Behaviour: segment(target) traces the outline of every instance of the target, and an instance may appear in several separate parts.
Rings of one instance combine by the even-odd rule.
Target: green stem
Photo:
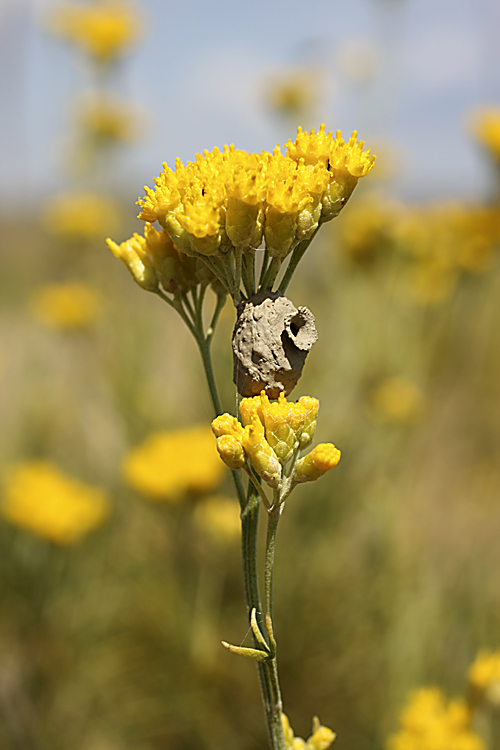
[[[269,253],[267,247],[266,247],[264,251],[264,255],[263,257],[262,264],[259,277],[258,287],[261,288],[264,277],[267,270],[268,266]]]
[[[273,579],[274,561],[276,538],[277,530],[280,517],[281,506],[278,501],[273,506],[272,510],[268,514],[268,520],[266,546],[265,573],[264,577],[265,595],[265,602],[266,610],[270,615],[272,620],[274,619],[273,610]]]
[[[243,254],[241,248],[235,248],[234,252],[235,256],[235,271],[234,294],[234,304],[238,305],[240,301],[240,291],[242,272],[242,258]]]
[[[260,595],[257,562],[257,543],[260,496],[253,484],[249,482],[246,498],[239,472],[233,471],[232,474],[241,509],[242,537],[242,560],[244,589],[248,619],[254,607],[260,631],[265,631]],[[201,356],[215,416],[223,414],[214,374],[210,348],[213,328],[224,303],[219,297],[211,325],[206,335],[203,330],[202,309],[206,288],[202,288],[197,295],[193,294],[194,306],[194,318],[192,323],[183,307],[181,298],[173,302],[160,291],[159,295],[179,312],[196,339]],[[257,666],[267,728],[272,750],[286,750],[281,717],[282,705],[279,687],[276,658],[265,664],[258,661]],[[268,595],[268,587],[266,583],[266,603],[270,595],[272,603],[272,569],[271,572],[271,593]],[[266,581],[268,578],[268,552],[266,556]],[[255,647],[260,647],[253,635]],[[274,556],[274,542],[272,546]]]
[[[248,297],[255,295],[255,250],[247,250],[243,256],[243,280]]]
[[[258,492],[251,483],[249,483],[246,507],[241,514],[242,526],[242,552],[244,587],[248,618],[250,618],[251,610],[255,608],[258,625],[261,631],[265,633],[260,597],[256,556],[257,548],[257,535],[260,500]],[[284,738],[281,720],[281,699],[277,701],[275,673],[275,669],[266,664],[258,662],[257,667],[267,727],[272,750],[285,750]],[[259,645],[254,637],[255,647],[259,649]],[[279,727],[276,719],[279,711]]]
[[[278,257],[272,257],[265,275],[260,287],[260,291],[267,289],[272,290],[272,287],[278,273],[281,263],[281,259]]]
[[[279,291],[284,294],[299,263],[315,236],[319,229],[319,225],[310,238],[299,243],[293,251],[285,273],[279,287]]]
[[[207,341],[210,342],[216,327],[218,320],[226,301],[226,295],[220,294],[217,298],[217,303],[207,332],[206,337]]]
[[[264,579],[265,591],[265,606],[273,624],[274,621],[273,606],[273,582],[274,560],[277,530],[282,506],[279,503],[279,497],[275,497],[273,509],[268,512],[268,521],[266,545],[266,553]],[[285,745],[282,722],[282,713],[283,709],[278,673],[277,659],[275,655],[266,665],[271,689],[272,703],[272,711],[270,732],[274,742],[273,747],[284,749]]]

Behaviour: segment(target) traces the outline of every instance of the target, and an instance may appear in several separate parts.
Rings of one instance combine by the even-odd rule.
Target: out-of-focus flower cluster
[[[100,313],[100,301],[95,291],[90,286],[76,282],[74,283],[66,283],[50,284],[36,290],[32,296],[31,303],[33,313],[40,322],[52,328],[69,329],[83,328],[93,323]]]
[[[278,75],[270,75],[266,86],[265,97],[271,110],[290,118],[295,118],[295,121],[302,119],[316,102],[318,95],[318,82],[321,77],[321,71],[317,69],[295,68],[284,72]]]
[[[77,122],[84,135],[90,138],[99,139],[110,143],[115,142],[131,143],[139,137],[141,124],[144,118],[139,109],[128,102],[101,95],[84,96],[77,108]]]
[[[470,667],[468,673],[468,681],[474,697],[475,702],[483,697],[493,705],[500,706],[500,651],[496,651],[482,650],[477,656],[475,660]]]
[[[4,499],[0,508],[2,516],[11,523],[36,535],[58,544],[66,545],[74,543],[105,520],[110,510],[109,500],[101,489],[87,485],[64,474],[52,464],[41,460],[13,466],[7,471]]]
[[[423,305],[437,305],[449,298],[461,276],[468,273],[477,274],[487,271],[495,262],[500,244],[500,210],[496,207],[450,203],[432,206],[400,206],[372,197],[349,209],[343,216],[339,228],[339,248],[342,255],[356,265],[367,265],[387,258],[390,252],[398,262],[406,280],[405,289],[415,301]]]
[[[240,539],[241,527],[238,503],[233,499],[224,495],[213,495],[201,499],[197,504],[194,510],[194,521],[203,532],[208,534],[217,545],[224,545]]]
[[[128,2],[121,0],[102,0],[98,2],[61,2],[54,7],[48,20],[48,24],[51,31],[65,39],[78,45],[87,53],[100,62],[107,63],[111,62],[128,50],[141,34],[142,28],[141,19]]]
[[[264,241],[269,257],[283,260],[301,241],[310,239],[320,224],[336,217],[347,201],[359,179],[371,170],[374,160],[369,151],[363,151],[364,142],[358,142],[356,132],[346,143],[338,131],[335,137],[322,126],[318,131],[304,132],[299,128],[295,141],[286,143],[287,154],[283,155],[278,145],[273,152],[251,153],[225,146],[222,152],[217,148],[197,155],[196,161],[184,165],[177,159],[175,171],[165,164],[154,189],[146,188],[146,197],[138,201],[141,207],[140,218],[151,224],[158,221],[180,252],[187,256],[203,258],[230,292],[235,291],[228,276],[231,252],[252,256]],[[142,271],[137,277],[137,264],[128,252],[128,243],[111,246],[126,263],[137,281],[144,286]],[[151,276],[156,269],[156,262],[149,252],[146,241],[144,255],[149,255]]]
[[[489,107],[479,110],[472,115],[472,130],[478,141],[486,148],[488,152],[499,165],[500,163],[500,108]]]
[[[484,750],[483,740],[471,728],[471,713],[465,701],[460,699],[447,701],[442,692],[436,688],[425,688],[414,692],[411,696],[407,705],[400,716],[400,727],[399,732],[388,739],[387,750]]]
[[[222,459],[233,471],[247,466],[247,459],[255,471],[274,491],[281,489],[284,477],[283,466],[311,443],[315,432],[319,402],[311,397],[303,396],[296,402],[288,402],[282,392],[276,402],[271,402],[263,390],[260,396],[242,399],[239,409],[243,424],[229,414],[223,414],[212,421],[212,428],[217,440],[217,448]],[[319,444],[308,454],[293,465],[292,484],[313,481],[337,465],[340,459],[340,451],[332,444]]]
[[[45,206],[42,219],[47,232],[56,237],[70,241],[81,241],[101,238],[112,230],[119,224],[119,210],[115,201],[111,198],[103,195],[92,193],[67,192],[52,197]]]
[[[203,493],[212,491],[220,482],[224,473],[224,468],[219,459],[213,443],[213,437],[208,426],[195,427],[151,434],[142,444],[131,450],[124,462],[123,471],[128,484],[149,499],[155,501],[166,501],[174,503],[180,501],[186,493]]]
[[[491,265],[500,241],[500,213],[497,209],[484,207],[450,204],[431,208],[416,208],[407,212],[395,226],[395,239],[399,247],[407,256],[412,265],[411,290],[416,299],[425,304],[437,304],[450,295],[461,272],[479,273],[488,269]]]
[[[325,726],[321,725],[317,716],[313,718],[312,733],[307,741],[299,737],[295,737],[294,733],[287,716],[282,713],[282,721],[284,732],[286,750],[327,750],[331,745],[335,739],[336,735],[332,730]]]
[[[412,381],[400,376],[394,376],[385,379],[372,389],[369,398],[370,414],[377,421],[404,424],[413,424],[421,418],[425,407],[425,401],[423,393]]]

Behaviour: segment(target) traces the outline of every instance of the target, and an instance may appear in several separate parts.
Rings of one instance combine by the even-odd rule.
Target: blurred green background
[[[426,136],[413,153],[405,149],[419,138],[413,127],[404,128],[407,65],[396,82],[400,32],[414,17],[418,28],[428,8],[424,0],[374,0],[335,12],[324,2],[319,7],[336,27],[329,39],[319,14],[301,30],[299,4],[292,4],[280,32],[281,3],[270,4],[267,45],[276,33],[278,52],[238,58],[242,77],[226,101],[217,86],[206,96],[203,70],[191,64],[211,33],[211,71],[226,69],[239,38],[213,37],[225,5],[213,3],[210,27],[194,14],[189,26],[181,11],[144,0],[119,30],[88,32],[104,46],[89,48],[78,33],[60,25],[62,8],[81,3],[2,4],[4,38],[25,41],[10,60],[26,60],[9,75],[25,86],[3,89],[13,117],[3,115],[5,160],[0,217],[2,263],[0,317],[0,461],[5,480],[0,531],[0,746],[9,750],[192,750],[253,750],[267,746],[254,664],[225,653],[219,641],[248,642],[234,499],[228,476],[155,503],[125,482],[122,468],[126,455],[153,433],[208,424],[212,415],[195,342],[173,311],[140,289],[104,245],[107,235],[121,242],[139,227],[133,203],[145,180],[150,186],[162,163],[234,140],[238,147],[266,151],[295,134],[296,125],[357,128],[379,158],[338,219],[321,229],[287,292],[296,305],[306,305],[314,312],[319,335],[293,399],[307,393],[321,400],[316,442],[332,441],[343,451],[340,466],[315,484],[298,489],[287,504],[277,541],[275,619],[285,709],[297,734],[308,737],[313,714],[337,732],[337,750],[383,750],[409,690],[424,684],[437,684],[451,695],[463,693],[467,668],[480,648],[499,646],[500,492],[500,210],[498,204],[500,145],[500,93],[486,74],[493,4],[484,3],[483,27],[469,28],[468,46],[447,35],[440,89],[416,59],[423,49],[410,34],[415,68],[431,89],[411,89]],[[13,472],[41,461],[82,485],[60,485],[60,502],[71,508],[84,487],[96,487],[107,510],[86,528],[74,510],[75,540],[56,535],[52,516],[33,525],[48,496],[24,484],[13,501]],[[214,339],[214,360],[225,409],[234,410],[230,337],[236,314],[228,301]],[[226,24],[252,17],[240,44],[247,51],[265,17],[243,6]],[[168,77],[153,64],[162,38],[178,54]],[[175,106],[176,76],[182,76],[202,105]],[[162,92],[170,87],[157,110],[147,96],[135,100],[127,91]],[[456,51],[469,54],[468,72],[460,89],[461,63]],[[33,59],[43,60],[41,89],[32,70]],[[482,82],[481,99],[470,99],[476,74]],[[14,521],[8,503],[28,503]],[[470,9],[466,2],[456,15],[465,27]],[[111,12],[118,21],[125,6],[116,3]],[[294,31],[286,56],[286,29]],[[25,132],[13,127],[22,114]],[[35,150],[32,174],[26,159]]]

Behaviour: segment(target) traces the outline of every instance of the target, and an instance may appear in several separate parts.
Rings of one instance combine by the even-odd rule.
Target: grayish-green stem
[[[319,225],[310,238],[299,243],[293,251],[283,278],[279,286],[279,291],[284,294],[299,263],[312,241],[319,229]]]
[[[275,493],[275,500],[272,508],[268,513],[268,519],[264,578],[265,594],[265,606],[273,624],[274,621],[273,602],[273,580],[276,537],[282,506],[279,502],[279,493]],[[266,663],[271,689],[273,709],[272,718],[272,731],[277,743],[276,747],[285,748],[285,743],[282,722],[282,713],[283,709],[279,682],[277,660],[276,655]]]
[[[260,596],[257,562],[257,542],[259,513],[261,498],[257,488],[250,480],[246,496],[239,472],[232,472],[241,510],[243,582],[248,618],[255,608],[259,630],[266,632]],[[225,301],[224,297],[219,297],[207,332],[204,331],[202,314],[206,287],[201,287],[192,291],[192,301],[184,294],[179,294],[172,300],[159,290],[158,295],[178,311],[192,333],[198,345],[201,356],[215,416],[221,415],[222,411],[214,374],[210,348],[214,329]],[[281,717],[282,704],[278,680],[276,656],[266,663],[256,662],[271,750],[286,750]],[[269,516],[268,542],[266,548],[265,587],[266,610],[272,615],[272,572],[276,531],[279,515],[279,508]],[[255,648],[261,646],[253,635]]]
[[[260,291],[267,289],[272,289],[275,280],[280,268],[281,263],[281,259],[277,257],[272,257],[268,267],[266,271],[260,287]]]

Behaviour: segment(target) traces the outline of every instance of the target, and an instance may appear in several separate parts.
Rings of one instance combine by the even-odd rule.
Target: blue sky
[[[487,192],[489,174],[488,163],[467,132],[467,115],[476,105],[500,105],[500,3],[496,0],[318,0],[309,3],[292,0],[252,0],[251,4],[232,0],[141,0],[147,31],[135,50],[123,62],[117,92],[140,105],[149,114],[149,123],[140,142],[117,160],[109,183],[124,187],[134,195],[157,174],[163,161],[192,159],[197,151],[231,142],[248,150],[270,149],[295,133],[265,108],[263,92],[268,77],[291,66],[314,65],[322,70],[322,97],[317,109],[317,120],[348,135],[354,127],[373,150],[388,145],[393,153],[395,192],[418,201],[438,197],[473,197]],[[62,148],[70,128],[69,103],[74,93],[88,91],[92,81],[83,60],[67,46],[43,33],[35,21],[52,3],[48,0],[0,0],[0,110],[1,148],[0,201],[4,208],[35,203],[44,195],[69,184],[63,169]],[[372,61],[372,74],[364,81],[356,77],[353,63],[361,57]]]

